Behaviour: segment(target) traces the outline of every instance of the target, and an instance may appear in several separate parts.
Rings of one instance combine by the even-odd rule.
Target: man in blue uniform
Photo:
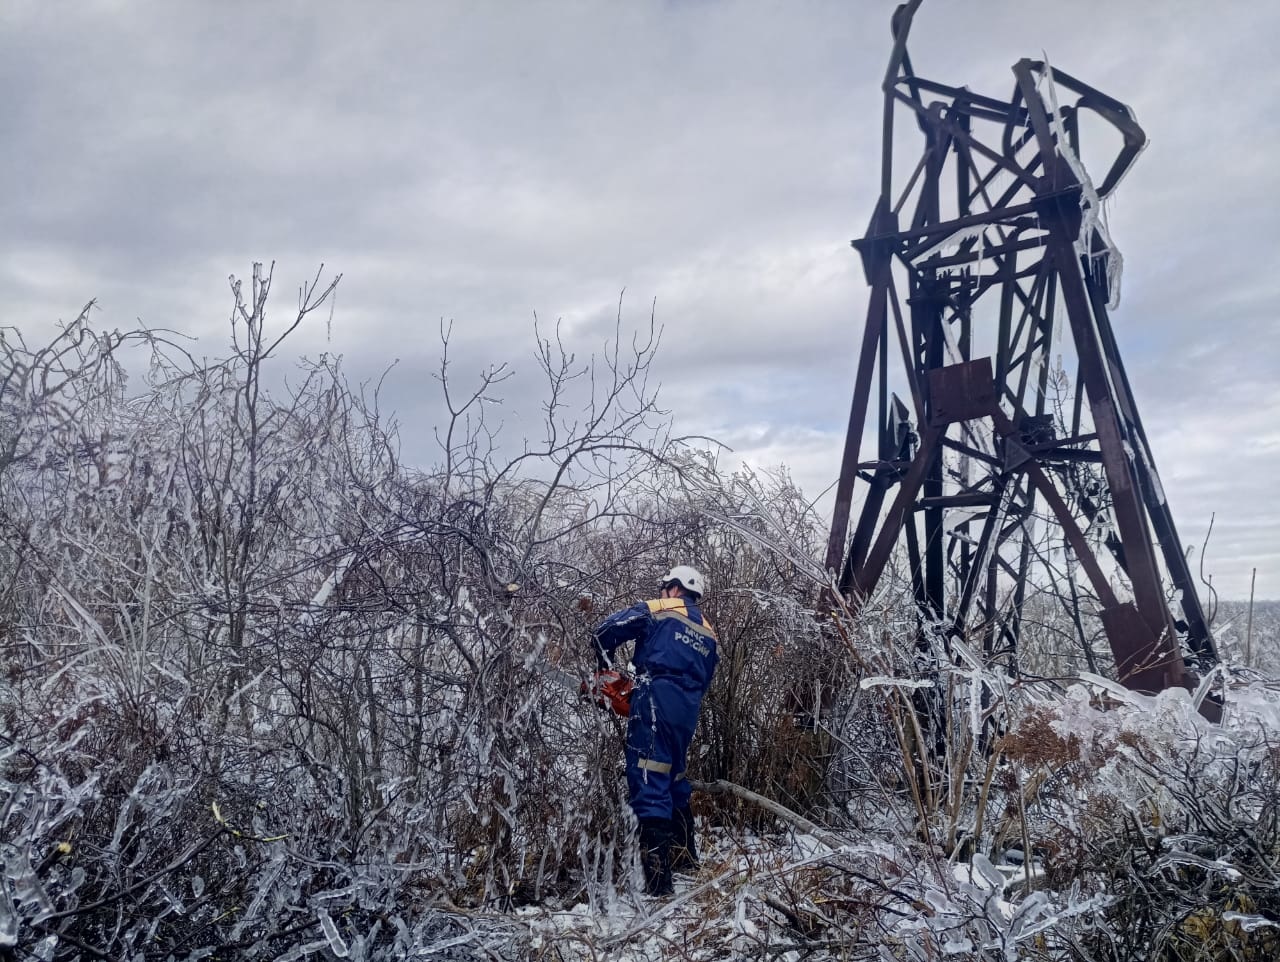
[[[698,604],[706,589],[705,578],[691,566],[677,565],[660,582],[660,596],[609,616],[592,633],[600,669],[607,669],[618,646],[634,641],[635,686],[631,693],[626,753],[629,800],[640,826],[640,843],[646,895],[666,895],[672,893],[672,868],[697,866],[690,798],[692,793],[685,776],[686,760],[701,705],[718,661],[716,636]]]

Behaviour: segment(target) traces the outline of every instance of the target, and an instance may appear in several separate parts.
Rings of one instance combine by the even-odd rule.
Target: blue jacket
[[[597,626],[593,633],[598,660],[603,668],[618,646],[630,641],[637,643],[631,660],[636,669],[638,682],[643,685],[647,680],[671,682],[690,697],[695,715],[702,696],[708,689],[719,659],[714,631],[698,606],[685,597],[642,602],[614,614]]]
[[[687,758],[704,694],[709,687],[718,661],[717,642],[712,628],[695,603],[681,597],[643,602],[610,616],[593,630],[593,638],[601,668],[620,645],[629,641],[636,642],[632,660],[638,672],[631,695],[626,744],[627,778],[631,807],[643,825],[646,820],[670,821],[676,811],[688,809],[692,788],[685,776]]]

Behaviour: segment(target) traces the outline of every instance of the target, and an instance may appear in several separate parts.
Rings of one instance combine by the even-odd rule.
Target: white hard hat
[[[678,565],[671,568],[669,572],[660,580],[659,585],[664,586],[673,582],[681,585],[686,591],[699,596],[704,595],[707,589],[705,577],[696,569],[687,565]]]

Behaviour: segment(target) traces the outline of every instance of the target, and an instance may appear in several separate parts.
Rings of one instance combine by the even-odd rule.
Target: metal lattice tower
[[[1203,664],[1215,660],[1214,647],[1111,327],[1120,257],[1108,237],[1102,205],[1145,145],[1145,135],[1126,106],[1041,61],[1018,61],[1012,97],[1005,102],[915,75],[905,44],[919,0],[900,6],[893,19],[894,46],[885,80],[880,197],[865,237],[855,242],[871,289],[826,561],[855,610],[876,587],[896,547],[903,544],[921,619],[958,637],[981,637],[987,654],[1017,653],[1024,601],[1050,535],[1061,557],[1072,556],[1093,594],[1123,684],[1150,692],[1188,683],[1187,655]],[[1103,144],[1109,163],[1095,182],[1080,160],[1085,132]],[[867,485],[862,508],[849,538],[854,488],[858,478]],[[920,151],[896,166],[894,150],[919,133]],[[1057,374],[1054,357],[1059,350],[1073,354],[1076,370]],[[864,424],[877,440],[874,458],[861,454]],[[1180,599],[1180,616],[1171,611],[1165,592]]]

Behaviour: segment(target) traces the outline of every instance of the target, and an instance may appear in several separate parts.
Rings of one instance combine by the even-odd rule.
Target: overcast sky
[[[658,375],[680,431],[711,434],[757,465],[785,464],[813,497],[837,474],[867,288],[849,240],[863,233],[878,189],[879,114],[893,0],[770,3],[675,0],[668,2],[124,2],[4,0],[0,12],[0,321],[35,333],[98,298],[100,326],[127,327],[137,319],[199,337],[198,353],[222,354],[228,338],[228,275],[274,259],[280,312],[321,263],[343,275],[331,329],[321,321],[299,333],[296,352],[341,352],[351,373],[368,377],[397,359],[384,398],[399,411],[406,456],[428,462],[439,403],[427,375],[437,367],[441,319],[453,321],[460,374],[506,360],[523,374],[533,368],[533,318],[562,321],[569,345],[584,355],[599,350],[623,292],[624,321],[642,325],[654,304],[665,333]],[[1205,567],[1224,596],[1246,598],[1255,566],[1258,597],[1280,597],[1280,322],[1277,140],[1280,136],[1280,4],[1113,0],[925,0],[909,45],[917,73],[1006,99],[1013,88],[1012,63],[1041,57],[1130,105],[1152,141],[1111,205],[1111,233],[1126,259],[1123,301],[1112,318],[1183,541],[1198,551],[1211,515],[1217,513]],[[520,421],[519,385],[509,415]]]

